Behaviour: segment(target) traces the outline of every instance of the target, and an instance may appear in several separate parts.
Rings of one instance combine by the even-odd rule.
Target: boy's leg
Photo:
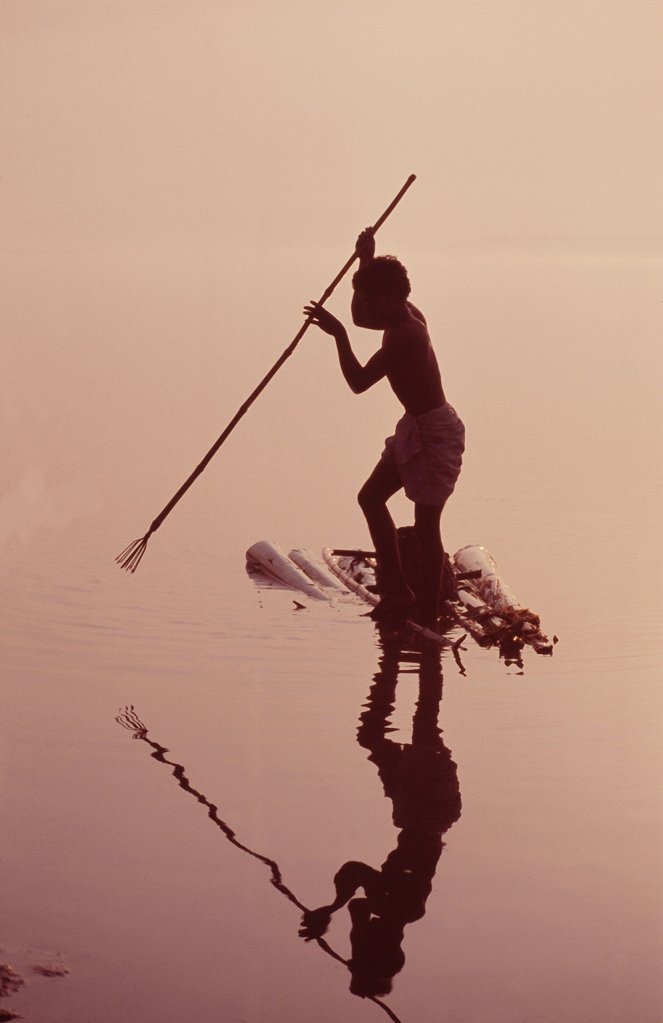
[[[438,619],[440,593],[444,552],[440,532],[440,519],[444,505],[430,506],[415,504],[415,527],[420,544],[422,573],[422,589],[420,597],[420,608],[423,625],[433,628]]]
[[[384,611],[392,609],[396,611],[406,610],[416,604],[416,598],[405,579],[401,565],[395,525],[386,505],[387,500],[403,487],[396,467],[384,461],[380,461],[358,494],[358,500],[366,519],[371,537],[376,551],[380,572],[381,582],[384,592],[380,605]]]

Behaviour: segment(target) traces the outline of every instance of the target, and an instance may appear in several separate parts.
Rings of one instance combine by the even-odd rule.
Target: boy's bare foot
[[[416,611],[417,603],[414,594],[410,592],[398,597],[393,597],[389,595],[385,595],[375,607],[367,615],[377,621],[383,621],[388,619],[392,619],[404,620],[412,616]]]

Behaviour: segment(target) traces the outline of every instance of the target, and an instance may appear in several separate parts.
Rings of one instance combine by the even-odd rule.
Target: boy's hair
[[[352,280],[354,288],[371,295],[396,295],[405,299],[410,295],[411,287],[406,268],[394,256],[386,255],[377,257],[356,272]]]

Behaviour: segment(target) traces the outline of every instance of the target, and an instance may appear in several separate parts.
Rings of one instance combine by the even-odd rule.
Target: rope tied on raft
[[[311,323],[311,318],[307,317],[292,341],[266,375],[243,404],[199,464],[166,506],[152,523],[145,535],[129,544],[115,559],[116,563],[129,572],[134,573],[143,557],[150,537],[159,527],[170,512],[205,468],[237,424],[283,364],[292,354]],[[416,179],[416,175],[412,174],[370,230],[374,234],[385,221]],[[358,258],[356,249],[324,292],[316,305],[322,306],[332,294],[338,284]]]

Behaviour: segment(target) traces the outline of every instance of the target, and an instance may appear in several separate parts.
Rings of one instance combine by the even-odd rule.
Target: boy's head
[[[352,312],[354,324],[383,329],[392,317],[402,308],[411,290],[406,268],[394,256],[379,256],[357,271],[353,277],[353,289]]]

